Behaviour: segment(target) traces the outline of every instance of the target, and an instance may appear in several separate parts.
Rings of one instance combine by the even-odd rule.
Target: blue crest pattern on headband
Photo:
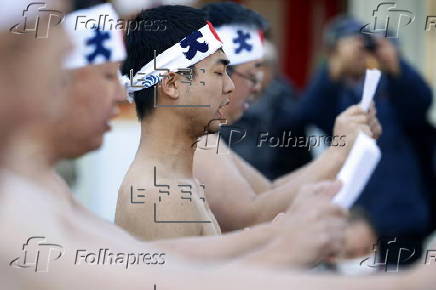
[[[235,53],[238,54],[242,52],[242,50],[246,49],[249,53],[252,50],[253,46],[253,45],[248,43],[247,40],[251,38],[250,32],[248,32],[244,33],[242,30],[238,30],[237,33],[238,34],[236,38],[233,39],[233,43],[238,44],[240,46],[235,49]]]
[[[94,51],[86,56],[87,59],[89,64],[90,64],[94,63],[96,58],[100,55],[104,57],[108,61],[111,59],[112,51],[106,47],[104,46],[104,42],[110,40],[111,38],[111,33],[106,31],[102,32],[99,28],[95,28],[92,30],[96,33],[95,34],[94,36],[86,40],[86,45],[89,46],[94,46]]]
[[[195,31],[180,41],[181,48],[185,48],[189,46],[188,52],[184,52],[184,53],[187,59],[189,60],[193,59],[198,51],[202,52],[203,53],[207,52],[209,48],[209,46],[206,42],[202,42],[202,43],[198,42],[198,38],[203,37],[202,33],[199,31]]]

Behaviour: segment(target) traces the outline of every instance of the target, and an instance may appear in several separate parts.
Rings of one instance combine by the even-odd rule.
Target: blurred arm
[[[430,88],[422,77],[408,64],[404,60],[400,60],[400,72],[396,75],[388,74],[387,78],[388,82],[388,91],[392,97],[390,100],[398,112],[398,116],[406,128],[414,127],[423,123],[426,119],[426,114],[432,102],[432,93]]]
[[[270,188],[257,195],[252,182],[256,175],[262,175],[255,170],[233,153],[225,155],[219,155],[212,151],[199,150],[195,153],[194,164],[194,176],[206,185],[205,194],[212,210],[221,226],[223,232],[241,229],[272,220],[278,213],[286,211],[302,185],[334,177],[341,166],[346,155],[340,150],[344,147],[332,147],[324,152],[322,156],[305,167],[292,174],[288,177],[289,181],[275,188]],[[251,175],[251,179],[246,179],[245,175]],[[214,168],[213,173],[209,168]]]

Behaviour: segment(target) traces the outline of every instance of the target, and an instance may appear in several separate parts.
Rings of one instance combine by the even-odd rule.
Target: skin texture
[[[196,68],[200,68],[205,71],[196,70],[197,76],[190,86],[180,74],[171,73],[163,81],[159,88],[159,104],[164,105],[211,105],[205,108],[158,108],[141,123],[142,130],[140,146],[133,162],[120,188],[115,219],[116,223],[141,239],[149,240],[185,236],[219,234],[220,230],[207,204],[200,199],[204,194],[199,184],[192,176],[192,156],[196,139],[207,130],[216,130],[218,122],[212,120],[221,118],[221,107],[228,102],[228,95],[235,87],[226,73],[226,66],[227,58],[222,51],[218,51],[196,64]],[[139,204],[131,204],[131,185],[134,189],[141,188],[146,189],[150,197],[149,201]],[[155,223],[153,215],[155,202],[161,219],[168,220],[197,221],[209,221],[209,223],[169,223],[163,224]],[[166,184],[170,186],[169,192],[160,203],[159,198],[159,189],[154,186],[154,166],[157,173],[156,178],[159,184]],[[190,185],[192,189],[191,194],[193,200],[181,199],[180,184]],[[208,83],[206,87],[201,82]],[[190,189],[183,187],[185,191]]]
[[[3,138],[0,146],[4,146],[3,162],[2,166],[21,173],[36,180],[46,179],[45,172],[39,169],[45,166],[48,159],[47,153],[48,147],[42,150],[39,143],[33,135],[45,136],[44,142],[50,142],[47,134],[36,125],[42,121],[51,122],[61,114],[65,104],[65,87],[67,76],[62,67],[64,58],[70,50],[72,46],[61,25],[51,26],[47,38],[41,38],[37,39],[33,33],[16,34],[8,33],[2,41],[1,57],[7,56],[0,71],[0,83],[2,87],[0,98],[5,100],[3,109],[5,113],[0,115],[10,119],[5,128],[0,125],[1,134],[7,137]],[[46,4],[60,11],[67,11],[69,4],[65,1],[50,1]],[[48,17],[39,17],[40,25],[45,25],[49,21]],[[28,160],[39,160],[34,162],[28,162]]]
[[[67,105],[60,106],[57,111],[62,118],[53,116],[39,121],[37,126],[29,123],[28,130],[23,130],[34,138],[34,145],[29,152],[29,147],[23,146],[19,152],[25,155],[39,156],[39,159],[34,159],[33,166],[27,166],[25,170],[21,167],[14,167],[15,162],[11,162],[8,168],[22,176],[33,179],[35,183],[28,185],[39,187],[39,196],[33,195],[31,190],[23,189],[25,200],[36,200],[30,204],[37,210],[44,209],[50,219],[56,221],[52,225],[56,230],[63,231],[64,226],[70,227],[76,227],[79,232],[93,232],[98,236],[115,241],[126,236],[118,230],[115,235],[113,226],[95,217],[75,201],[66,185],[55,174],[53,167],[56,161],[64,157],[76,155],[78,151],[69,151],[69,148],[84,148],[93,149],[93,143],[87,138],[82,138],[80,134],[87,136],[88,132],[94,132],[96,140],[100,141],[105,130],[101,130],[102,124],[106,124],[111,113],[115,111],[116,104],[120,99],[120,86],[117,79],[109,76],[115,76],[118,68],[117,62],[101,65],[93,66],[73,71],[70,73],[84,76],[84,78],[71,78],[71,82],[67,86],[67,97],[64,101]],[[267,260],[263,257],[268,257],[271,251],[284,251],[278,247],[267,247],[252,251],[258,247],[267,243],[270,238],[277,236],[283,238],[292,234],[275,226],[260,226],[255,229],[241,233],[235,233],[222,238],[167,241],[158,245],[168,250],[190,258],[213,261],[230,259],[237,255],[241,256],[241,262],[246,253],[250,252],[249,260],[253,263],[270,264],[271,260]],[[23,199],[15,200],[15,191],[10,190],[8,186],[15,187],[27,180],[19,180],[14,183],[7,183],[4,192],[14,192],[14,195],[5,195],[5,206],[10,204],[12,208]],[[280,260],[276,259],[276,265],[292,263],[292,255],[287,259],[282,259],[287,255],[281,255]],[[89,130],[81,130],[88,121],[86,114],[93,115]],[[100,85],[105,85],[105,93],[96,95],[94,90]],[[38,216],[35,210],[31,220],[43,222],[44,218]],[[56,236],[63,240],[67,238],[60,233],[54,233],[49,236]],[[57,213],[57,218],[50,217],[50,213]],[[49,234],[48,230],[40,229],[41,232]],[[341,219],[336,215],[332,215],[332,219]],[[46,132],[46,134],[38,134],[34,132]],[[57,219],[64,221],[58,225]],[[51,140],[55,144],[50,144],[47,140]],[[66,129],[70,134],[64,135]]]
[[[0,95],[2,105],[0,109],[1,120],[0,125],[0,151],[6,149],[7,141],[13,133],[27,123],[48,114],[53,115],[63,99],[62,85],[66,77],[61,70],[62,60],[71,47],[71,43],[67,39],[60,26],[54,26],[50,31],[50,37],[36,40],[34,34],[14,34],[7,31],[0,31],[0,58],[3,68],[0,72],[0,85],[2,89]],[[61,10],[64,5],[64,1],[60,1],[52,4]],[[40,20],[43,26],[47,20],[43,16]],[[19,111],[20,118],[16,117]],[[60,96],[54,99],[53,96]]]
[[[399,59],[399,55],[397,50],[394,46],[388,39],[384,38],[377,38],[376,41],[377,45],[377,49],[375,55],[376,58],[379,64],[381,69],[387,73],[397,77],[401,73],[400,68]]]
[[[232,123],[241,118],[244,111],[248,109],[251,103],[261,90],[261,79],[256,75],[260,72],[259,68],[262,62],[258,61],[251,61],[236,66],[235,71],[232,75],[232,81],[234,82],[235,88],[233,92],[230,97],[230,101],[229,105],[225,107],[223,111],[228,123]],[[255,83],[254,83],[246,77],[259,80]]]
[[[364,43],[362,38],[358,36],[351,36],[339,39],[336,45],[328,55],[328,60],[330,76],[333,80],[347,79],[358,80],[363,77],[368,64],[375,63],[379,69],[393,76],[398,76],[400,73],[399,57],[397,49],[394,46],[389,40],[383,37],[374,38],[378,48],[372,53],[368,52],[364,47]]]
[[[339,79],[348,76],[354,79],[358,79],[363,76],[366,68],[366,63],[369,53],[365,50],[364,45],[363,38],[356,36],[351,36],[339,39],[329,58],[329,64],[331,77],[334,79]]]
[[[112,62],[99,65],[89,66],[69,71],[71,82],[66,90],[70,96],[67,101],[67,107],[63,116],[54,125],[58,144],[62,150],[59,154],[66,158],[73,158],[94,150],[99,148],[102,143],[104,133],[111,129],[109,124],[110,120],[118,114],[118,103],[125,100],[125,93],[119,81],[117,73],[119,68],[119,62]]]
[[[179,81],[179,75],[172,74],[164,80],[159,88],[159,102],[166,105],[177,104],[191,100],[193,104],[211,104],[210,109],[178,109],[170,110],[158,108],[142,122],[142,130],[140,146],[133,162],[120,188],[115,219],[116,223],[133,235],[142,240],[156,240],[188,236],[220,235],[220,228],[208,206],[207,201],[200,201],[205,194],[192,175],[192,166],[195,140],[204,132],[204,128],[213,118],[220,117],[219,108],[226,102],[233,89],[233,84],[228,76],[224,75],[225,79],[209,86],[200,86],[199,82],[211,82],[216,78],[215,73],[225,73],[225,67],[221,64],[216,64],[220,58],[227,58],[221,51],[196,64],[196,67],[206,69],[194,81],[190,87]],[[281,265],[290,264],[306,266],[318,259],[323,259],[325,255],[318,251],[314,251],[314,256],[308,256],[306,260],[298,258],[289,251],[287,255],[280,254],[270,255],[271,252],[280,253],[289,249],[289,242],[302,232],[308,235],[315,233],[324,238],[314,243],[318,249],[324,248],[327,252],[335,250],[333,244],[340,245],[345,213],[320,196],[319,204],[309,200],[300,207],[311,206],[320,212],[320,219],[314,219],[311,226],[304,229],[295,223],[290,226],[284,223],[269,225],[260,225],[247,231],[239,231],[220,237],[212,237],[205,239],[191,238],[191,242],[196,244],[195,250],[206,256],[212,255],[216,259],[224,259],[230,255],[237,256],[250,253],[247,259],[252,262]],[[184,253],[193,253],[192,244],[166,243]],[[303,219],[304,210],[296,210],[294,214],[285,216],[286,220]],[[180,190],[181,185],[191,185],[190,202]],[[155,221],[209,221],[211,223],[162,223]],[[266,246],[277,239],[287,241],[282,243],[274,242],[275,246]],[[145,198],[138,198],[139,194],[145,194]],[[214,249],[213,253],[207,253],[210,248]],[[156,166],[156,181],[153,173]],[[260,247],[260,252],[253,250]],[[208,183],[204,190],[208,191]],[[323,207],[329,209],[324,212]]]
[[[15,133],[11,141],[6,160],[6,167],[39,183],[45,187],[50,188],[56,191],[66,192],[64,183],[53,170],[56,163],[62,159],[77,157],[100,147],[103,139],[103,134],[110,129],[108,123],[117,113],[117,103],[124,100],[124,93],[118,78],[119,63],[108,63],[100,65],[91,66],[67,72],[70,81],[63,85],[67,96],[59,95],[54,112],[41,117]],[[30,165],[25,161],[32,156],[37,156],[38,161]],[[99,106],[99,110],[94,109]]]
[[[25,146],[18,150],[16,156],[26,156],[30,154],[41,157],[38,161],[33,163],[35,167],[15,167],[23,160],[11,158],[10,168],[24,176],[30,177],[44,187],[62,196],[62,203],[78,218],[93,220],[99,228],[105,229],[109,226],[97,220],[88,212],[71,198],[71,194],[66,186],[56,175],[53,170],[53,166],[57,160],[67,157],[76,156],[94,149],[100,145],[103,133],[107,130],[106,124],[116,110],[116,103],[121,100],[120,86],[116,74],[118,67],[117,62],[96,66],[92,66],[76,70],[70,72],[71,82],[67,84],[68,97],[64,101],[64,105],[57,108],[58,116],[53,116],[39,121],[37,126],[31,125],[24,132],[32,136],[36,146],[29,152],[29,148]],[[197,257],[203,259],[227,259],[236,255],[242,255],[248,251],[260,245],[264,245],[270,238],[280,231],[274,226],[261,226],[248,232],[232,234],[223,239],[197,240],[176,243],[166,242],[165,246],[190,257]],[[220,100],[217,96],[215,90],[210,91],[210,103],[216,108],[214,112],[206,111],[204,115],[213,118],[219,117],[219,109],[222,104],[227,102],[225,96],[233,88],[228,78],[222,84],[224,93]],[[165,90],[172,92],[172,100],[178,100],[178,96],[185,97],[185,91],[192,89],[185,86],[181,92],[175,92],[172,81],[167,81]],[[221,77],[225,69],[223,65],[211,61],[213,74],[207,75],[209,81],[213,81],[211,77]],[[258,259],[259,263],[264,263],[263,259],[272,249],[268,247],[250,255],[250,261]],[[202,209],[198,212],[211,220],[213,216],[201,202],[195,210]],[[211,234],[219,233],[219,227],[209,229]],[[192,182],[195,187],[195,180],[183,180],[183,182]],[[204,91],[199,86],[199,94],[204,95]],[[102,92],[98,92],[97,87],[103,87]],[[194,99],[195,103],[199,105],[200,99]],[[207,229],[202,229],[202,233],[207,234]],[[212,253],[206,249],[214,248]],[[168,211],[169,214],[179,211]],[[202,116],[196,116],[200,121]],[[291,258],[285,260],[290,263]],[[193,140],[186,144],[191,145]],[[160,100],[165,103],[166,99]],[[86,223],[92,225],[91,221]],[[176,85],[181,86],[181,82]],[[45,134],[36,134],[41,132]]]
[[[342,258],[347,259],[351,259],[368,255],[372,252],[374,246],[377,242],[377,235],[371,227],[364,219],[360,220],[354,221],[348,225],[346,229],[345,240],[345,246],[344,246]]]
[[[314,277],[296,272],[269,271],[256,268],[251,269],[237,260],[230,264],[199,264],[170,254],[164,267],[149,267],[142,264],[134,265],[127,271],[124,266],[104,266],[88,265],[81,263],[74,265],[76,249],[86,249],[92,251],[101,248],[109,248],[114,252],[126,253],[152,251],[170,251],[171,245],[146,243],[140,243],[115,226],[106,222],[87,212],[81,211],[80,206],[71,201],[71,196],[64,195],[51,191],[15,174],[1,172],[6,181],[0,185],[0,229],[2,233],[7,233],[0,244],[0,270],[2,274],[2,287],[9,289],[117,289],[127,287],[131,289],[150,289],[155,284],[161,289],[204,289],[205,285],[210,289],[241,289],[245,287],[252,289],[263,289],[268,286],[277,289],[288,289],[298,287],[303,290],[320,289],[326,285],[339,289],[348,289],[352,281],[354,289],[430,289],[434,284],[434,269],[428,267],[396,279],[385,277],[359,279],[339,278],[331,276],[321,277]],[[57,261],[52,261],[48,273],[36,273],[29,269],[18,269],[8,265],[11,260],[22,254],[22,244],[35,233],[47,237],[48,242],[61,244],[65,254]],[[30,155],[28,165],[42,162],[35,155]],[[40,99],[40,105],[44,107],[49,105],[49,100]],[[24,85],[22,89],[27,88],[29,94],[34,88]],[[40,53],[51,51],[47,47]],[[100,128],[98,121],[96,126]]]
[[[248,286],[252,289],[263,289],[268,286],[277,289],[292,289],[296,287],[306,290],[319,289],[349,289],[351,283],[355,289],[406,289],[423,290],[434,289],[434,265],[424,265],[410,273],[404,273],[400,276],[385,276],[357,278],[337,277],[329,275],[310,275],[294,271],[274,271],[246,265],[246,261],[234,260],[229,264],[198,264],[173,254],[164,244],[140,243],[115,226],[102,221],[95,217],[78,215],[72,207],[58,195],[50,193],[26,181],[9,176],[7,184],[3,183],[1,189],[0,227],[2,231],[10,233],[0,246],[0,253],[2,277],[2,284],[9,289],[94,289],[98,287],[105,289],[119,289],[127,286],[132,289],[149,289],[155,283],[159,289],[204,289],[205,285],[210,289],[240,289]],[[19,269],[6,265],[14,258],[22,255],[22,243],[36,232],[46,237],[48,241],[62,245],[64,253],[60,259],[49,263],[49,273],[36,273],[29,269]],[[166,263],[162,265],[148,266],[141,263],[132,265],[126,270],[125,265],[92,265],[84,263],[83,257],[76,260],[76,249],[86,249],[88,253],[97,251],[101,248],[108,248],[115,253],[138,253],[151,252],[166,253]],[[16,214],[19,209],[25,216]]]
[[[206,195],[211,208],[224,232],[241,229],[257,224],[270,221],[279,213],[287,210],[295,196],[303,185],[335,178],[347,156],[359,131],[365,132],[377,139],[381,133],[381,128],[376,116],[375,108],[373,105],[369,113],[364,112],[356,106],[352,106],[337,117],[333,136],[344,136],[344,146],[331,146],[318,158],[304,167],[273,181],[269,180],[235,153],[222,142],[215,148],[219,141],[218,137],[210,135],[202,138],[194,156],[194,176],[201,182],[207,185]],[[235,91],[231,94],[229,106],[224,108],[224,115],[229,125],[243,114],[247,104],[259,90],[248,80],[233,72],[232,77],[235,84]],[[260,69],[258,62],[252,61],[235,67],[235,71],[254,76]],[[206,140],[210,145],[206,147]]]

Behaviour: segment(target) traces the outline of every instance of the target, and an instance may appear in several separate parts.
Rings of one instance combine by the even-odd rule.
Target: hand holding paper
[[[381,153],[374,139],[361,132],[360,132],[355,141],[346,161],[337,176],[337,179],[341,181],[343,185],[341,189],[333,199],[333,203],[334,203],[344,208],[350,208],[358,198],[376,167],[381,157]],[[382,73],[378,70],[367,70],[366,73],[362,99],[359,105],[363,110],[368,111]]]

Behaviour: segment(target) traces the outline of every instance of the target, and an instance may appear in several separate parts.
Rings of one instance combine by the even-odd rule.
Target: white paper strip
[[[337,175],[337,179],[342,182],[342,188],[336,195],[333,200],[334,203],[346,209],[351,208],[354,203],[358,198],[376,167],[381,157],[381,153],[374,139],[361,132],[360,132],[351,150],[345,163],[340,171]]]
[[[359,105],[363,110],[368,111],[372,100],[375,94],[376,89],[381,76],[381,72],[376,69],[372,69],[374,70],[366,70],[362,99]]]

